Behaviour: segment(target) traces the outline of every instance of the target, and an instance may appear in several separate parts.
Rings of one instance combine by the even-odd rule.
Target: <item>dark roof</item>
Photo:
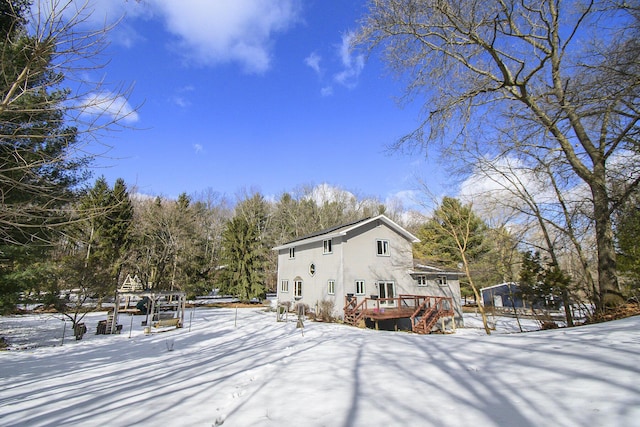
[[[418,262],[414,262],[414,267],[411,273],[413,275],[426,275],[430,274],[449,275],[454,275],[463,276],[464,274],[463,272],[433,265],[426,264]]]
[[[411,242],[418,242],[419,239],[391,220],[382,214],[374,217],[370,217],[322,230],[310,234],[296,239],[273,248],[273,250],[280,250],[292,247],[300,242],[312,242],[321,240],[325,236],[335,236],[345,234],[354,229],[362,226],[373,221],[381,221]]]
[[[367,221],[373,217],[368,217],[359,220],[353,221],[349,223],[343,224],[318,231],[309,234],[287,242],[282,245],[290,244],[299,241],[320,236],[338,231],[341,229],[350,227],[361,222]]]

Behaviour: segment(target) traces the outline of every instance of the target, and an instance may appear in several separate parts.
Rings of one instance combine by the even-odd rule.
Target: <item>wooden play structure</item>
[[[166,328],[170,327],[181,328],[184,323],[184,319],[186,300],[186,293],[179,291],[160,291],[149,290],[145,291],[117,292],[115,311],[115,317],[117,318],[118,313],[137,313],[144,314],[146,317],[142,324],[149,333],[152,326],[155,329]],[[136,306],[131,306],[132,301],[136,303]]]
[[[120,332],[123,326],[117,323],[119,314],[127,313],[131,315],[141,314],[146,316],[142,323],[147,333],[151,332],[151,328],[158,330],[165,330],[169,328],[181,328],[184,323],[186,296],[185,292],[177,291],[162,291],[151,289],[145,289],[140,279],[136,276],[127,275],[126,279],[116,293],[113,313],[109,313],[106,321],[101,321],[98,327],[98,333],[108,334]]]

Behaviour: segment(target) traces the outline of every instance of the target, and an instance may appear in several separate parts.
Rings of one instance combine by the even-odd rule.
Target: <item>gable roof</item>
[[[399,225],[384,215],[378,215],[349,223],[333,227],[307,235],[273,248],[273,250],[279,250],[286,249],[300,245],[324,240],[336,237],[344,236],[348,233],[377,220],[384,222],[390,228],[411,242],[416,243],[420,241],[419,239]]]
[[[480,287],[480,292],[487,290],[500,288],[504,287],[511,288],[511,287],[520,288],[519,284],[515,282],[505,282],[498,284],[494,285],[481,288]]]

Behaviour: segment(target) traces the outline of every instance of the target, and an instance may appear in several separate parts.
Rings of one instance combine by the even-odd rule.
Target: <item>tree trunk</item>
[[[624,301],[617,279],[616,268],[616,256],[614,246],[613,232],[611,219],[609,209],[609,201],[605,184],[596,184],[591,186],[594,203],[594,215],[596,234],[596,239],[598,258],[598,277],[599,291],[595,309],[602,310],[608,307],[613,307],[621,305]]]
[[[485,308],[482,302],[482,298],[472,278],[471,273],[466,255],[461,248],[461,257],[463,261],[463,264],[467,278],[472,289],[476,300],[476,304],[481,314],[482,319],[484,328],[487,335],[491,335],[491,330],[488,324],[488,320],[486,314]]]

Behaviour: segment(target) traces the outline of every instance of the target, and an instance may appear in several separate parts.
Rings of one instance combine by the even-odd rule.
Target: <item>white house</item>
[[[374,311],[378,317],[385,313],[385,319],[401,318],[398,310],[409,304],[402,296],[412,296],[413,303],[430,305],[424,298],[413,298],[413,296],[447,297],[453,305],[448,309],[455,312],[457,325],[461,324],[460,293],[458,273],[425,266],[414,266],[412,244],[420,240],[384,215],[379,215],[315,233],[273,248],[278,254],[278,284],[277,295],[279,303],[288,302],[294,306],[299,303],[308,305],[312,309],[319,306],[323,301],[333,303],[333,316],[349,322],[355,309],[361,317],[375,319]]]

